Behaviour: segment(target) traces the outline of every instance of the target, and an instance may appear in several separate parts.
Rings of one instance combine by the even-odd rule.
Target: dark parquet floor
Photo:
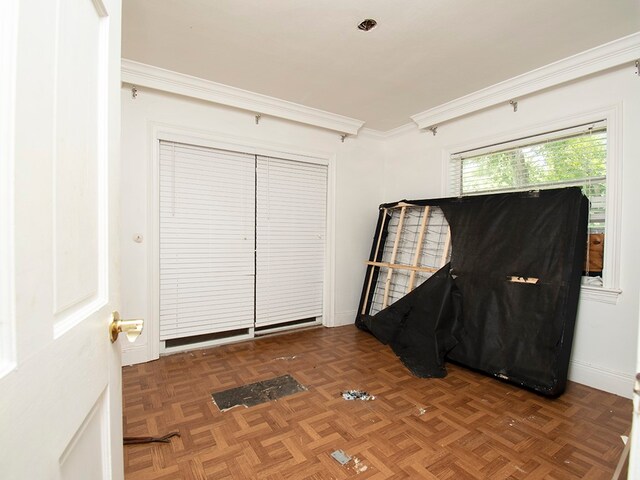
[[[123,368],[124,430],[126,436],[163,435],[176,429],[181,435],[169,444],[125,445],[126,480],[291,479],[577,479],[610,479],[623,448],[621,438],[630,428],[632,401],[571,382],[565,394],[554,401],[453,365],[448,366],[449,375],[443,379],[419,379],[412,376],[388,347],[352,326],[331,329],[319,328],[219,347],[171,355],[152,362]],[[237,407],[222,413],[213,402],[210,393],[286,374],[290,374],[309,390],[249,408]],[[377,397],[371,401],[345,401],[340,392],[349,389],[363,389]],[[329,455],[340,448],[353,458],[345,467]]]

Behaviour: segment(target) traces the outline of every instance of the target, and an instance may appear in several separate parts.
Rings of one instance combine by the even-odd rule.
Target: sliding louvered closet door
[[[327,166],[318,164],[257,156],[257,204],[256,227],[257,235],[256,270],[256,328],[316,318],[323,316],[323,297],[326,224]]]
[[[160,141],[160,148],[160,340],[166,340],[254,327],[255,222],[255,156],[170,142]]]

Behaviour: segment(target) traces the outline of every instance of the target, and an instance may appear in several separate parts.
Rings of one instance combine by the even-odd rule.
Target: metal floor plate
[[[300,384],[289,374],[274,378],[218,392],[211,393],[213,400],[220,410],[224,411],[237,406],[244,406],[249,407],[308,390]]]

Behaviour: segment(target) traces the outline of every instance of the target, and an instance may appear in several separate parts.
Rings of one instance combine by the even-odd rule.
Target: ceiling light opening
[[[373,29],[377,26],[377,24],[376,20],[372,19],[365,19],[358,25],[358,29],[364,31],[369,31]]]

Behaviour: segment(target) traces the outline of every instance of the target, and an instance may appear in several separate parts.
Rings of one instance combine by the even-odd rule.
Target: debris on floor
[[[298,355],[295,355],[291,356],[283,356],[274,358],[274,360],[293,360],[298,357],[296,356]]]
[[[282,376],[222,391],[212,393],[213,401],[222,412],[238,406],[242,406],[249,407],[308,390],[304,386],[300,384],[290,375],[284,375]]]
[[[177,432],[171,432],[163,436],[155,437],[150,436],[144,437],[131,437],[125,436],[123,439],[123,444],[126,445],[138,444],[159,443],[171,443],[170,439],[175,436],[180,437],[180,433],[176,431]]]
[[[367,393],[366,391],[356,390],[349,390],[344,392],[341,392],[343,399],[348,400],[359,400],[366,401],[375,400],[376,397]]]
[[[368,470],[368,466],[363,463],[358,457],[351,457],[342,450],[337,450],[331,453],[331,455],[334,459],[342,465],[354,470],[358,474],[364,472]]]
[[[354,469],[358,474],[364,472],[368,469],[368,466],[364,464],[361,460],[356,457],[353,458],[354,462]]]
[[[421,416],[425,414],[427,410],[423,407],[419,407],[418,410],[418,416]]]
[[[331,456],[342,465],[346,465],[351,459],[344,451],[340,450],[337,450],[333,452],[332,451]]]

